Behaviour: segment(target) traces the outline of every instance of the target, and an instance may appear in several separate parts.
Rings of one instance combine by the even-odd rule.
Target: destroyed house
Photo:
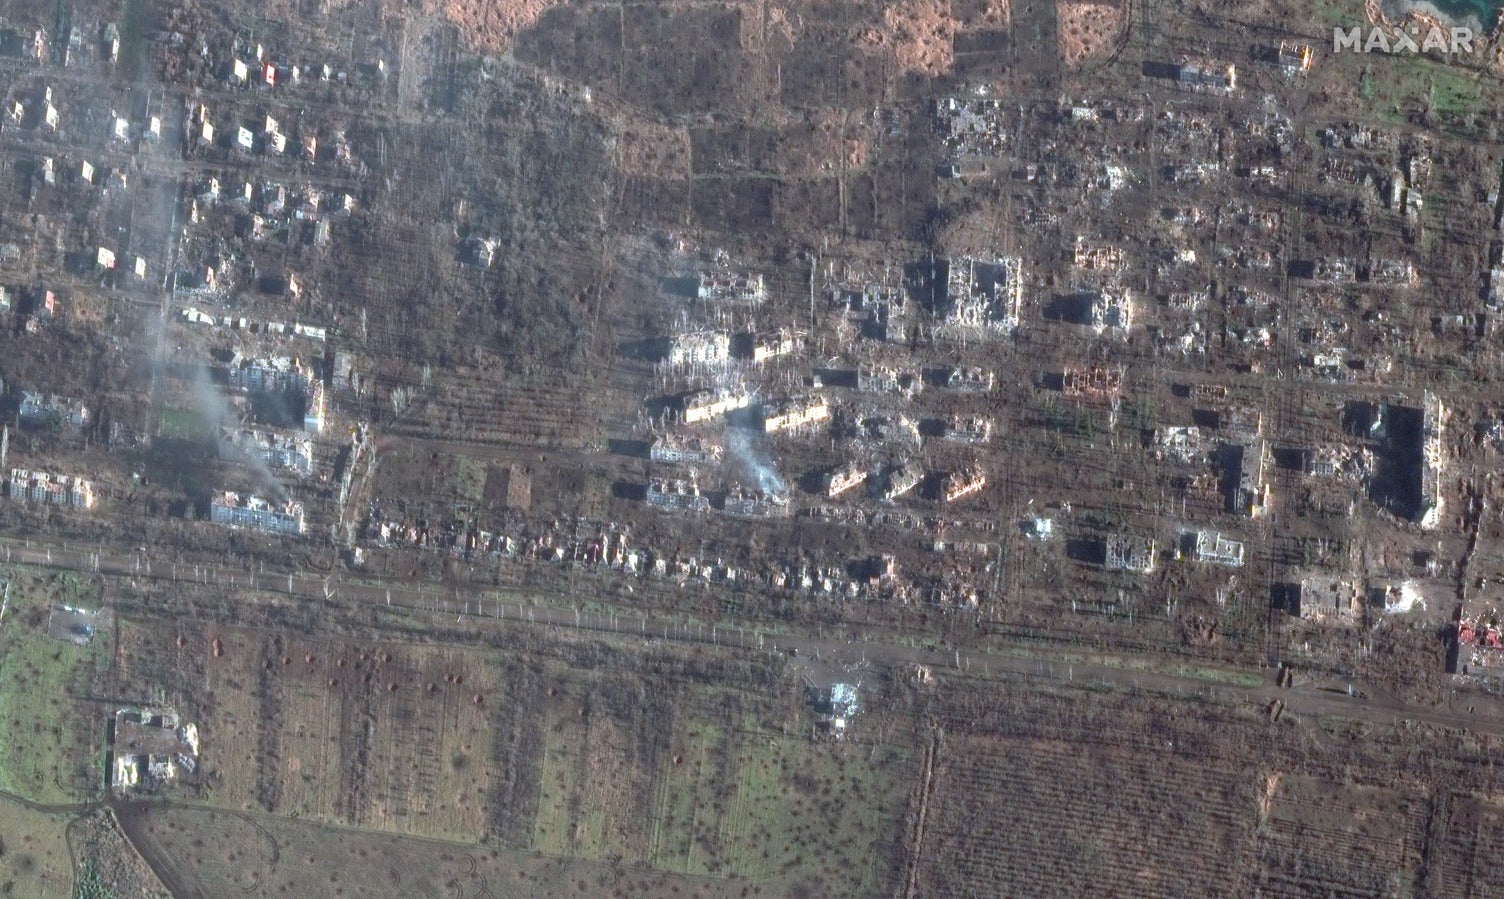
[[[169,709],[118,709],[110,728],[110,785],[118,794],[166,785],[178,780],[181,775],[194,773],[198,768],[200,745],[196,724],[181,722],[177,713]]]

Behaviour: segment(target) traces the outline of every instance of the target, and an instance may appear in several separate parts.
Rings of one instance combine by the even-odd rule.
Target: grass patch
[[[164,408],[160,414],[159,427],[159,437],[197,442],[214,440],[216,436],[209,421],[195,410],[188,409]]]
[[[1,573],[9,585],[5,617],[0,623],[0,788],[39,802],[60,803],[80,801],[102,787],[101,767],[104,748],[104,715],[92,716],[75,704],[74,696],[89,695],[96,672],[108,663],[108,638],[102,635],[83,648],[46,636],[48,609],[55,602],[97,606],[98,592],[87,582],[66,573],[37,574],[18,568]]]
[[[5,849],[0,855],[0,884],[6,896],[29,897],[63,897],[74,895],[74,881],[66,835],[69,817],[33,811],[14,801],[0,798],[0,839]]]

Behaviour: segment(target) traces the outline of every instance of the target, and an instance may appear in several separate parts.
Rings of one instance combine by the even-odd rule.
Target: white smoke
[[[774,462],[764,447],[755,442],[747,430],[729,427],[724,438],[727,455],[740,464],[748,480],[767,493],[782,494],[787,492],[787,484],[778,472]]]
[[[200,363],[191,366],[192,376],[189,384],[194,403],[210,429],[221,453],[229,452],[234,456],[233,461],[243,464],[255,475],[261,489],[268,498],[279,502],[287,498],[287,491],[258,452],[221,440],[223,428],[235,429],[240,426],[239,418],[213,381],[206,366]]]

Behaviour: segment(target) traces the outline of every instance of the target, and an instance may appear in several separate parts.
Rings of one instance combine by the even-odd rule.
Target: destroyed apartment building
[[[219,457],[232,461],[253,460],[270,468],[292,472],[299,477],[310,477],[315,469],[315,457],[312,440],[299,433],[283,433],[267,429],[222,427],[220,432]]]
[[[713,464],[721,461],[723,454],[723,446],[718,442],[700,435],[667,433],[658,435],[654,438],[649,448],[649,458],[653,461],[670,463]]]
[[[314,371],[295,358],[284,356],[257,359],[247,358],[236,352],[227,366],[227,381],[230,387],[253,394],[278,395],[290,398],[301,407],[300,411],[287,413],[293,417],[288,423],[300,423],[304,430],[313,433],[320,433],[325,426],[326,412],[326,400],[323,382]]]
[[[22,424],[35,427],[44,427],[58,425],[65,425],[74,429],[81,429],[91,421],[88,407],[82,401],[72,398],[54,395],[46,395],[34,392],[23,392],[18,410],[18,419]]]
[[[994,424],[990,418],[983,416],[952,415],[946,418],[942,425],[942,436],[947,440],[964,443],[974,444],[987,443],[992,434]]]
[[[751,394],[745,390],[728,388],[705,388],[686,393],[679,398],[678,404],[682,421],[686,424],[695,424],[713,420],[729,413],[749,408],[754,400]]]
[[[758,304],[767,298],[766,284],[762,275],[733,269],[726,254],[718,253],[712,262],[698,273],[697,296],[700,300],[715,303]]]
[[[14,467],[10,473],[8,484],[9,495],[14,499],[44,504],[86,509],[94,508],[96,499],[94,485],[89,481],[79,477],[52,474],[48,472]]]
[[[828,498],[833,498],[866,482],[869,476],[868,470],[859,464],[853,463],[827,472],[822,479],[822,488]]]
[[[1245,543],[1231,539],[1216,531],[1209,530],[1185,531],[1181,538],[1181,555],[1188,554],[1197,562],[1221,565],[1229,567],[1240,567],[1244,564],[1245,554]]]
[[[1020,320],[1022,299],[1021,266],[1019,260],[1008,258],[989,260],[961,257],[948,262],[944,316],[946,322],[962,327],[991,329],[1006,333],[1015,330]]]
[[[722,365],[729,361],[731,353],[731,337],[724,331],[699,331],[674,336],[671,340],[664,362],[671,368],[689,368]]]
[[[254,495],[244,495],[231,491],[226,491],[212,499],[210,507],[210,520],[215,523],[228,526],[284,535],[302,534],[305,530],[305,514],[303,505],[289,498],[280,502],[275,503]]]
[[[1269,454],[1266,440],[1259,438],[1243,444],[1226,447],[1228,462],[1234,476],[1228,479],[1227,503],[1229,512],[1253,518],[1261,517],[1266,509],[1269,498],[1266,469]]]
[[[1122,534],[1113,534],[1104,539],[1104,567],[1110,571],[1125,571],[1143,574],[1150,574],[1155,570],[1157,549],[1155,541],[1151,538]]]
[[[893,501],[905,495],[914,489],[923,479],[923,471],[911,462],[905,462],[895,467],[888,472],[882,490],[882,499],[889,501]]]
[[[824,396],[815,395],[802,397],[794,397],[775,403],[763,410],[763,431],[768,434],[793,430],[830,419],[830,408]]]
[[[953,472],[946,476],[942,485],[942,495],[945,502],[950,503],[979,492],[986,486],[986,474],[977,466]]]
[[[646,502],[655,507],[668,510],[699,512],[710,510],[710,499],[702,494],[697,484],[693,479],[655,478],[650,479],[645,495]]]

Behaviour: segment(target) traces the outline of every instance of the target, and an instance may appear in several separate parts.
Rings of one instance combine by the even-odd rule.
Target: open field
[[[98,608],[98,588],[80,576],[59,573],[45,574],[17,568],[0,573],[6,583],[6,611],[0,623],[0,789],[43,803],[78,802],[100,789],[107,709],[81,700],[91,695],[95,673],[106,661],[110,635],[102,632],[84,647],[47,636],[48,611],[55,602]]]
[[[875,741],[864,734],[842,743],[812,740],[801,682],[776,679],[765,662],[750,667],[765,690],[723,686],[717,673],[732,662],[684,655],[678,650],[627,652],[587,644],[533,656],[385,641],[322,639],[180,621],[168,627],[129,617],[122,622],[116,689],[128,695],[157,691],[198,722],[204,747],[202,801],[215,808],[475,845],[533,850],[549,855],[757,885],[780,892],[799,885],[820,895],[866,895],[886,884],[914,767],[911,749],[901,737]],[[862,723],[875,729],[888,717],[875,712]]]
[[[127,624],[122,630],[118,689],[141,693],[160,690],[182,702],[185,713],[198,722],[205,744],[206,800],[238,811],[257,808],[320,821],[356,824],[382,830],[473,841],[484,835],[493,774],[487,763],[501,671],[476,654],[447,649],[316,640],[195,624],[164,628]]]
[[[322,826],[275,816],[243,815],[210,809],[140,807],[127,820],[127,830],[150,859],[171,864],[169,880],[179,897],[389,896],[442,899],[457,896],[491,896],[499,899],[644,897],[682,896],[686,899],[712,899],[775,894],[754,885],[664,873],[627,864],[565,859],[495,847],[473,847]]]
[[[68,816],[31,811],[19,803],[0,796],[0,864],[0,896],[33,899],[65,899],[73,893],[73,877],[67,839]]]

